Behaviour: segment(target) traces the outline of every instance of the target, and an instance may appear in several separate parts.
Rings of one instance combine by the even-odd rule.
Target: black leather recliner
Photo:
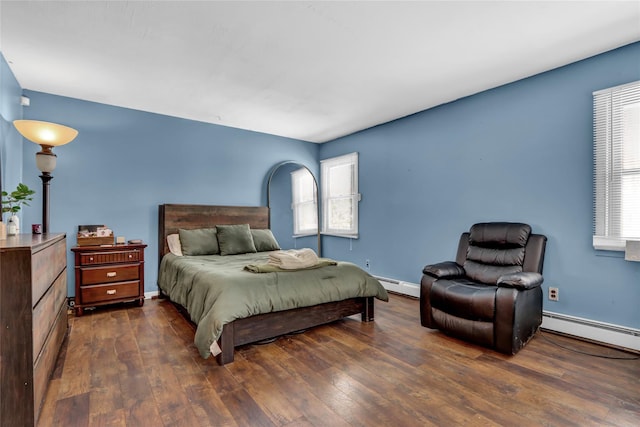
[[[515,354],[532,338],[542,321],[542,271],[547,237],[532,233],[530,225],[518,223],[497,222],[476,224],[460,237],[456,260],[426,266],[423,270],[420,299],[421,326],[441,330],[450,335],[482,345],[507,354]]]

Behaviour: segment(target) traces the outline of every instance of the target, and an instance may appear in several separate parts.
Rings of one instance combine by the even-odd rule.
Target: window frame
[[[640,150],[632,145],[631,154],[625,156],[625,124],[624,116],[626,108],[640,108],[640,80],[630,83],[593,92],[593,238],[593,247],[598,250],[625,251],[626,241],[640,239],[640,235],[624,235],[624,225],[625,211],[631,217],[632,208],[625,208],[625,200],[629,201],[624,195],[624,179],[632,178],[631,194],[640,193],[640,159],[634,159],[639,153],[633,153],[633,149]],[[632,233],[636,233],[640,226],[636,221],[640,221],[639,215],[630,228],[635,229]],[[636,123],[631,122],[632,130],[636,125],[640,132],[640,113]],[[627,196],[632,201],[640,197]],[[632,163],[633,158],[636,164],[630,166],[626,163]]]
[[[358,184],[358,153],[354,152],[348,154],[321,160],[321,179],[322,221],[321,234],[349,238],[358,238],[359,232],[358,223],[360,195]],[[347,200],[351,198],[351,214],[349,215],[351,226],[349,229],[337,228],[331,224],[332,217],[330,210],[333,200]],[[351,166],[350,181],[350,192],[347,194],[340,194],[334,195],[330,194],[331,188],[330,182],[332,176],[331,171],[343,166]]]
[[[295,238],[316,235],[318,232],[318,224],[319,220],[318,215],[318,190],[317,185],[312,173],[311,173],[306,167],[302,167],[291,172],[291,180],[292,202],[291,206],[293,218],[293,237]],[[298,221],[299,215],[299,208],[310,205],[314,206],[312,210],[315,221],[315,227],[307,229],[301,229]],[[302,177],[310,176],[311,183],[314,187],[313,196],[314,197],[310,200],[301,201],[298,196],[302,193],[297,191],[302,183]]]

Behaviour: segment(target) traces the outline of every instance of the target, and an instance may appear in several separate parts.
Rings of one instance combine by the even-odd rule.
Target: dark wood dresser
[[[67,305],[66,234],[49,234],[36,235],[26,234],[10,236],[5,240],[0,240],[0,361],[0,426],[32,426],[36,424],[52,371],[67,330]]]
[[[140,307],[144,304],[144,250],[147,244],[120,244],[105,246],[78,246],[71,248],[75,255],[75,307],[77,316],[82,316],[85,307],[92,307],[119,302],[137,300]]]

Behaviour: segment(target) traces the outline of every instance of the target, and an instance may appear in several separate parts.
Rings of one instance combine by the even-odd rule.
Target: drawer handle
[[[93,261],[94,259],[95,258],[91,257],[90,256],[89,261]]]
[[[130,254],[127,256],[131,259],[132,258],[132,254]]]
[[[107,295],[115,295],[117,291],[116,289],[111,289],[106,291]]]
[[[110,277],[115,277],[117,276],[117,272],[108,272],[107,271],[106,276],[112,278]]]

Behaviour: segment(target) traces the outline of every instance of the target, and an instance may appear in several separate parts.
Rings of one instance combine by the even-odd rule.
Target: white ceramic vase
[[[7,235],[17,235],[19,232],[19,219],[14,213],[9,219],[7,225]]]

